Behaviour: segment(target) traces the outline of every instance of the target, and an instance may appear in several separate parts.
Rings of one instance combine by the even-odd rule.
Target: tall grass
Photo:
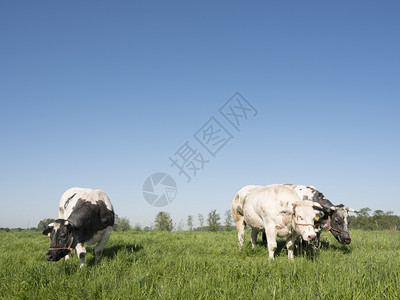
[[[226,299],[262,299],[400,299],[400,290],[399,279],[400,275],[399,232],[387,233],[383,231],[366,232],[353,230],[351,246],[342,246],[329,234],[323,234],[320,250],[315,251],[310,248],[297,247],[295,261],[288,261],[284,241],[279,241],[275,260],[269,260],[267,248],[261,244],[252,250],[250,243],[250,234],[247,233],[245,246],[240,251],[237,245],[236,232],[141,232],[114,232],[105,248],[103,259],[98,264],[94,263],[93,247],[87,247],[86,266],[80,270],[78,258],[74,255],[68,261],[46,262],[45,257],[50,240],[39,233],[0,233],[0,298],[5,299],[126,299],[213,299],[217,298]]]

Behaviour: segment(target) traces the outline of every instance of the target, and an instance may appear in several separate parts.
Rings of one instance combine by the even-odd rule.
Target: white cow
[[[265,230],[270,258],[274,259],[274,252],[277,246],[276,237],[287,238],[286,245],[288,252],[288,258],[293,260],[293,251],[295,240],[299,236],[308,241],[315,239],[316,235],[314,227],[314,218],[323,215],[323,213],[312,208],[315,207],[322,209],[321,205],[315,202],[309,201],[301,201],[295,191],[291,188],[284,185],[275,184],[267,186],[259,186],[251,185],[243,187],[234,197],[232,203],[232,210],[233,218],[237,226],[239,246],[243,245],[244,240],[245,226],[249,225],[252,229],[251,243],[254,248],[258,233]]]

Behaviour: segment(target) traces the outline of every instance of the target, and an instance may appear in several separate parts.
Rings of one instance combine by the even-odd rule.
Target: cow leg
[[[245,229],[246,224],[244,220],[244,217],[237,213],[236,214],[233,210],[233,218],[235,222],[237,228],[238,234],[238,242],[240,247],[243,246],[244,241]]]
[[[86,253],[86,250],[82,243],[78,243],[75,249],[80,261],[80,267],[82,268],[84,265]]]
[[[291,260],[295,259],[294,258],[294,253],[295,237],[293,236],[289,238],[288,238],[286,242],[286,246],[288,251],[288,258]]]
[[[243,221],[243,223],[238,225],[237,223],[238,236],[238,240],[239,246],[243,246],[244,242],[245,230],[245,224]]]
[[[255,228],[252,228],[251,238],[252,248],[254,248],[256,246],[257,242],[257,236],[259,232],[259,230]]]
[[[277,247],[276,237],[276,233],[275,226],[273,225],[269,226],[265,226],[265,232],[267,240],[268,249],[269,253],[269,257],[270,259],[274,259],[274,253]]]
[[[97,262],[101,259],[103,250],[105,246],[108,241],[112,231],[112,227],[108,227],[110,228],[107,228],[103,235],[101,239],[98,243],[95,248],[95,262]]]
[[[265,232],[262,232],[262,242],[265,244],[267,244],[267,240]]]

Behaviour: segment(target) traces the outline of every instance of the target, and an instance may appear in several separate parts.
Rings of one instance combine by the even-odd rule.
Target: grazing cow
[[[322,208],[320,204],[310,201],[301,201],[299,197],[293,189],[284,185],[279,185],[259,186],[249,185],[241,189],[234,197],[232,203],[232,210],[233,218],[237,226],[239,246],[243,245],[244,240],[245,226],[248,225],[252,228],[251,240],[253,248],[255,246],[258,232],[265,230],[268,244],[269,256],[272,260],[277,246],[276,237],[286,238],[286,246],[288,250],[288,258],[293,260],[293,249],[296,238],[300,236],[305,240],[312,240],[317,237],[314,228],[314,217],[322,215],[322,212],[314,210],[313,207]]]
[[[47,227],[43,232],[44,235],[49,235],[51,239],[51,243],[46,258],[49,261],[57,261],[64,257],[69,258],[68,254],[75,249],[80,261],[80,267],[84,265],[86,250],[84,247],[84,243],[89,245],[97,243],[95,250],[95,260],[97,261],[101,258],[104,247],[109,239],[114,223],[114,211],[111,203],[107,195],[102,190],[97,190],[78,188],[71,188],[62,195],[59,205],[58,219]]]
[[[313,201],[319,203],[323,208],[324,216],[315,222],[315,226],[318,239],[323,230],[321,229],[326,229],[331,232],[336,239],[342,244],[345,245],[350,244],[351,240],[350,236],[350,232],[348,228],[350,221],[349,217],[348,212],[356,212],[355,210],[346,206],[342,204],[338,205],[334,205],[320,192],[316,188],[312,186],[308,186],[291,184],[286,185],[293,188],[300,198],[300,199]]]

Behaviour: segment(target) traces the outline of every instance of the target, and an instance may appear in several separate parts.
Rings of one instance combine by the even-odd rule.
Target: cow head
[[[341,244],[345,245],[350,244],[351,240],[349,233],[350,234],[348,227],[350,223],[350,219],[348,213],[349,212],[355,212],[355,210],[347,207],[342,204],[335,206],[329,207],[328,212],[329,220],[328,218],[329,225],[328,229]]]
[[[44,235],[49,235],[51,239],[50,247],[46,256],[47,261],[57,261],[68,254],[75,247],[77,243],[74,239],[75,230],[73,226],[69,220],[58,219],[53,223],[49,224],[47,228],[43,232]]]
[[[298,201],[293,204],[293,220],[292,224],[297,234],[301,236],[303,240],[309,241],[313,240],[317,237],[314,226],[314,220],[319,218],[323,216],[323,212],[315,208],[323,209],[319,203],[310,201]]]

